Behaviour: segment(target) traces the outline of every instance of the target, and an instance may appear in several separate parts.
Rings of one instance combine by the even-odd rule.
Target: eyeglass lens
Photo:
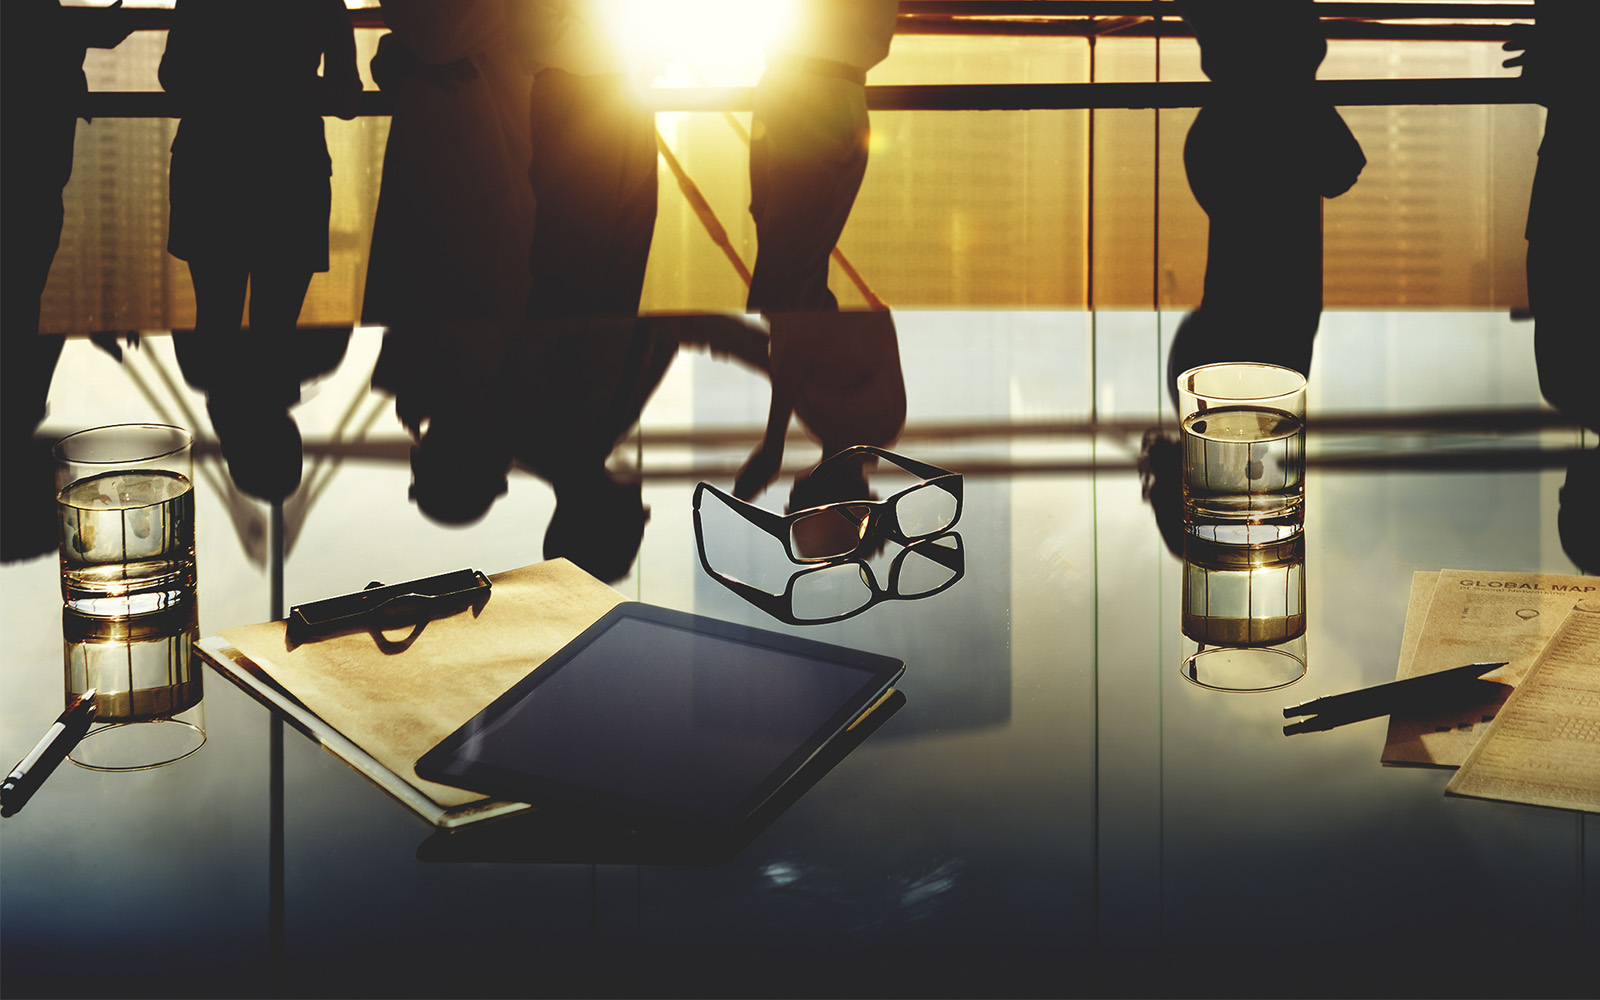
[[[868,505],[847,504],[797,518],[790,524],[790,549],[798,556],[809,559],[837,558],[855,552],[866,534],[872,510]],[[936,486],[925,484],[899,496],[893,508],[894,521],[902,535],[909,539],[917,539],[939,533],[951,527],[956,517],[956,498],[947,491]]]
[[[866,505],[846,504],[796,518],[790,525],[790,549],[800,558],[817,559],[835,558],[850,554],[860,546],[870,520],[871,508]]]
[[[938,533],[951,527],[956,516],[956,498],[944,489],[930,484],[925,484],[900,496],[895,505],[895,513],[899,529],[904,536],[914,539]]]

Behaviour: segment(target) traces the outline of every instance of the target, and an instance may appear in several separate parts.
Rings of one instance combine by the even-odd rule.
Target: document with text
[[[1439,713],[1407,713],[1391,716],[1382,761],[1387,764],[1459,767],[1467,758],[1513,688],[1523,679],[1576,602],[1600,598],[1600,577],[1446,570],[1433,574],[1416,574],[1396,679],[1404,679],[1477,662],[1507,662],[1482,678],[1506,685],[1501,695],[1481,704],[1456,707]],[[1422,599],[1431,581],[1431,598]],[[1416,628],[1412,618],[1422,614]]]
[[[1447,787],[1445,793],[1600,813],[1600,598],[1576,604]]]

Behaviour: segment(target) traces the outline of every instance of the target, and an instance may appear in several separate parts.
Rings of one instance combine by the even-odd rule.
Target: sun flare
[[[600,28],[614,44],[625,65],[652,81],[676,85],[698,84],[725,85],[751,84],[759,76],[767,51],[793,27],[796,0],[594,0]]]

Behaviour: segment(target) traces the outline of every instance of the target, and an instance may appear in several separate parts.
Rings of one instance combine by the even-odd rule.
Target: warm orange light
[[[613,41],[626,66],[649,79],[674,85],[694,84],[736,85],[753,83],[759,74],[767,52],[791,28],[796,7],[793,0],[594,0],[594,9],[603,31]]]

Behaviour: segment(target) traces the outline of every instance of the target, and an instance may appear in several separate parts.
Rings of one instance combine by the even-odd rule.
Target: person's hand
[[[1533,25],[1515,24],[1507,27],[1511,38],[1502,45],[1502,51],[1522,53],[1506,59],[1502,62],[1502,67],[1507,68],[1518,67],[1525,79],[1536,64],[1534,58],[1536,33]]]
[[[103,331],[91,334],[89,338],[92,344],[112,357],[119,363],[123,361],[124,357],[122,346],[118,343],[119,334],[112,331]],[[136,331],[129,331],[121,335],[125,344],[130,348],[138,349],[140,345],[140,334]]]
[[[1547,87],[1552,91],[1559,89],[1559,85],[1551,83],[1551,62],[1541,54],[1544,47],[1540,43],[1537,27],[1533,25],[1519,24],[1507,26],[1512,37],[1502,45],[1503,51],[1518,53],[1502,61],[1503,68],[1519,68],[1519,79],[1532,89],[1539,103],[1547,104],[1547,96],[1544,92]]]

